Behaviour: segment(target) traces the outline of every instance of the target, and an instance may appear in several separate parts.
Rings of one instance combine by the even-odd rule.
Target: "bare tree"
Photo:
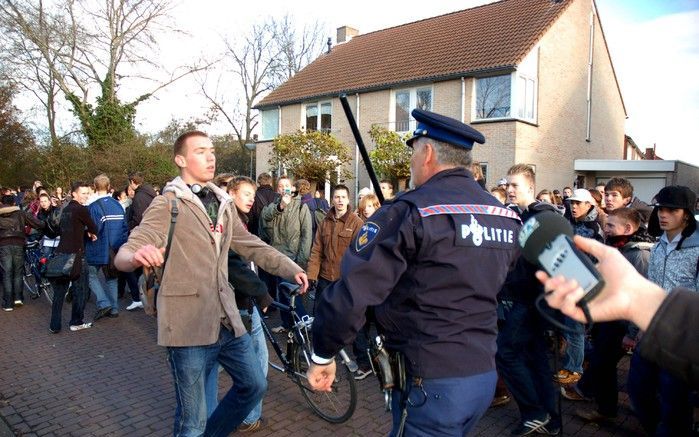
[[[181,78],[204,67],[189,66],[176,69],[165,78],[155,80],[143,75],[128,74],[145,68],[154,73],[158,68],[151,55],[156,45],[156,33],[165,30],[175,31],[167,26],[170,0],[103,0],[99,3],[86,0],[58,0],[52,8],[46,7],[42,0],[19,1],[15,0],[1,0],[0,5],[0,22],[12,41],[13,54],[18,54],[18,66],[32,68],[25,71],[24,84],[40,84],[35,93],[45,106],[54,136],[56,88],[68,99],[90,145],[100,144],[106,139],[132,133],[136,106],[154,93]],[[121,82],[135,77],[152,81],[151,88],[130,102],[121,103],[116,93]],[[109,131],[111,127],[121,132]]]
[[[305,25],[299,33],[292,19],[289,15],[285,15],[282,19],[277,22],[276,26],[279,66],[277,70],[276,84],[277,86],[289,79],[314,60],[322,53],[324,46],[323,27],[317,22]]]
[[[252,132],[258,124],[257,115],[253,108],[254,104],[266,93],[287,80],[317,57],[322,52],[322,27],[317,23],[303,28],[299,33],[288,15],[281,19],[269,18],[262,24],[253,25],[247,35],[238,40],[225,40],[225,49],[221,61],[223,72],[214,77],[204,77],[200,84],[204,95],[210,102],[214,112],[221,115],[231,127],[239,142],[243,144],[251,140]],[[224,86],[230,83],[241,83],[239,89],[231,89]]]
[[[510,116],[510,75],[496,76],[477,79],[476,92],[476,108],[477,118],[484,119],[498,117],[506,117]]]
[[[1,42],[0,58],[5,65],[13,65],[12,71],[5,74],[6,78],[12,82],[20,89],[34,96],[41,104],[46,114],[48,132],[52,144],[56,144],[58,140],[57,127],[57,97],[59,93],[56,78],[56,71],[50,68],[50,64],[58,64],[58,55],[61,51],[60,47],[65,43],[62,39],[62,33],[55,31],[63,25],[56,22],[54,17],[47,13],[43,6],[43,2],[39,1],[34,10],[25,5],[26,10],[32,12],[24,14],[23,26],[34,28],[35,37],[44,46],[53,46],[58,48],[47,62],[37,45],[23,35],[17,26],[17,20],[9,13],[11,4],[0,4],[0,28],[3,32],[4,37]]]

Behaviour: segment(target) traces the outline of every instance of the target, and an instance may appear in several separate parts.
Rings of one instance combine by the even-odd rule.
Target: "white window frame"
[[[260,112],[260,135],[262,141],[268,140],[272,140],[279,135],[280,125],[281,111],[279,107],[275,107],[277,108],[262,110]],[[277,112],[276,124],[274,128],[276,133],[271,136],[264,135],[268,132],[265,131],[265,113],[272,114],[273,112]]]
[[[514,74],[515,78],[515,85],[512,89],[512,107],[516,109],[510,112],[514,118],[530,122],[536,123],[538,116],[538,47],[535,47],[519,66],[517,70]],[[531,103],[531,115],[527,115],[527,101]],[[520,84],[520,81],[524,81],[524,90]],[[533,88],[530,90],[526,89],[528,84]],[[521,116],[519,112],[521,108],[524,112]]]
[[[514,75],[511,73],[507,74],[501,74],[490,76],[478,77],[474,78],[473,82],[472,99],[472,120],[477,121],[481,121],[485,122],[487,121],[508,120],[513,118],[513,89],[515,85],[514,79]],[[478,116],[478,79],[485,79],[489,77],[506,76],[510,75],[510,115],[504,117],[500,117],[480,118]]]
[[[400,133],[411,132],[416,129],[416,123],[410,114],[417,104],[417,92],[427,90],[430,92],[430,106],[427,110],[432,111],[434,100],[434,88],[432,84],[427,84],[425,85],[408,88],[393,89],[391,93],[390,110],[389,118],[390,120],[390,130]],[[398,130],[399,127],[396,118],[396,95],[402,92],[409,92],[409,113],[407,130]],[[400,123],[404,123],[402,120]]]
[[[333,116],[333,106],[331,100],[319,100],[321,101],[309,102],[303,103],[301,114],[302,118],[301,122],[304,130],[309,131],[307,124],[306,126],[307,114],[307,110],[309,106],[315,106],[318,112],[317,115],[317,122],[318,124],[315,130],[322,131],[328,133],[332,132]],[[329,105],[330,109],[330,127],[326,129],[321,129],[322,107],[325,105]]]
[[[538,47],[535,47],[517,68],[517,70],[509,74],[510,78],[510,115],[505,117],[478,118],[478,86],[477,84],[479,79],[483,79],[486,77],[477,77],[473,79],[472,102],[472,121],[483,122],[503,120],[519,120],[536,124],[538,119]],[[527,114],[527,100],[531,105],[531,114]],[[530,94],[527,91],[527,83],[531,86]],[[524,111],[522,115],[518,114],[522,107]],[[490,76],[506,76],[506,74]]]

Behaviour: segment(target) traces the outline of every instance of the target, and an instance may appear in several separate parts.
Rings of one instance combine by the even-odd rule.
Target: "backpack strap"
[[[174,234],[175,227],[177,219],[179,213],[176,196],[172,196],[170,200],[170,211],[171,219],[168,234],[166,246],[166,250],[164,254],[164,259],[162,267],[158,280],[160,283],[165,270],[166,263],[168,259]]]

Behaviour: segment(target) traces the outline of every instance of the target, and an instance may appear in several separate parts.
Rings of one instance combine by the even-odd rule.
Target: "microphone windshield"
[[[552,211],[545,211],[533,216],[524,223],[520,231],[518,238],[519,244],[522,249],[523,256],[530,262],[537,265],[539,262],[538,258],[548,244],[561,234],[573,238],[573,230],[571,225],[564,217],[557,213]]]

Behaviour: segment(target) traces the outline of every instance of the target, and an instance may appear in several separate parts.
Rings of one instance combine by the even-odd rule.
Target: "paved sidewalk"
[[[129,312],[122,310],[119,318],[98,320],[94,328],[78,332],[70,332],[66,324],[60,334],[55,335],[48,333],[49,303],[42,297],[12,312],[0,312],[0,331],[3,335],[0,357],[0,416],[17,436],[170,436],[175,405],[170,372],[163,349],[155,344],[155,321],[141,311]],[[280,373],[270,368],[269,390],[264,402],[264,415],[270,426],[254,435],[261,436],[374,436],[387,435],[390,428],[391,416],[383,411],[383,399],[374,376],[358,382],[359,401],[354,416],[345,424],[331,425],[316,417],[306,405],[298,389]],[[641,435],[641,428],[629,412],[628,399],[622,386],[620,415],[614,425],[602,427],[585,423],[571,415],[574,409],[588,403],[563,402],[565,435],[578,436]],[[507,436],[518,420],[517,407],[512,403],[489,411],[472,434],[478,436]],[[620,381],[624,381],[628,362],[626,357],[620,367]],[[221,391],[229,386],[231,380],[226,376],[220,379]],[[94,305],[89,302],[86,312],[88,321],[94,313]],[[70,305],[64,307],[64,322],[68,322]],[[3,423],[0,419],[0,437],[4,437]],[[122,309],[129,303],[126,299],[121,301]]]

